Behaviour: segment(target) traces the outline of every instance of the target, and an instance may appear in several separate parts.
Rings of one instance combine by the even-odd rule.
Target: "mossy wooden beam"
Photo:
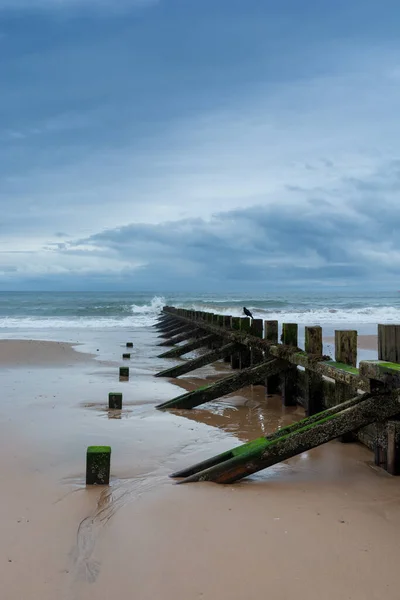
[[[293,433],[298,430],[311,425],[319,421],[324,418],[331,416],[340,412],[345,409],[355,406],[364,400],[373,396],[370,394],[363,394],[352,399],[340,405],[334,406],[326,410],[297,422],[277,430],[274,432],[251,441],[224,452],[211,458],[176,472],[170,476],[174,478],[182,478],[191,476],[202,471],[207,468],[214,466],[244,453],[267,441],[270,442],[290,433]]]
[[[287,368],[287,362],[273,359],[271,361],[249,368],[215,383],[201,388],[195,391],[184,394],[170,401],[160,404],[155,408],[162,409],[175,408],[190,409],[221,397],[236,391],[259,380],[264,376],[271,375],[279,372]]]
[[[400,364],[386,361],[377,361],[361,361],[359,367],[359,371],[362,378],[379,382],[383,384],[388,389],[400,388]]]
[[[193,338],[195,334],[198,330],[196,328],[186,329],[183,333],[179,334],[181,335],[177,335],[174,337],[169,338],[165,341],[157,345],[162,347],[165,346],[172,346],[177,344],[183,341]]]
[[[400,411],[400,393],[396,391],[382,396],[373,396],[360,402],[333,415],[322,418],[310,425],[306,425],[293,433],[289,433],[271,441],[265,439],[252,447],[226,461],[187,478],[182,483],[193,481],[213,481],[219,483],[231,484],[253,473],[257,472],[337,438],[346,433],[363,427],[375,421],[382,421],[391,417]]]
[[[168,338],[172,338],[186,331],[188,331],[195,328],[194,324],[180,324],[179,326],[167,332],[162,333],[157,337],[166,339]]]
[[[165,370],[156,374],[156,377],[168,377],[175,378],[200,368],[206,365],[211,364],[221,359],[226,355],[230,355],[237,346],[235,343],[229,343],[223,346],[194,359],[187,361],[184,363]]]
[[[169,315],[164,318],[159,320],[159,321],[153,326],[160,330],[169,328],[175,324],[178,324],[182,322],[182,318],[170,315]]]
[[[202,337],[191,342],[186,343],[185,345],[174,348],[158,356],[158,358],[174,358],[182,356],[187,353],[192,351],[206,346],[210,343],[218,338],[214,334],[210,334]]]

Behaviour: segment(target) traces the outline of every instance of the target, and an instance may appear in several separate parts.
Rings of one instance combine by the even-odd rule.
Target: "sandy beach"
[[[8,600],[105,600],[114,594],[141,600],[160,598],[167,600],[253,600],[266,593],[275,600],[293,597],[310,600],[346,598],[354,600],[397,599],[397,527],[400,523],[400,482],[372,466],[372,454],[364,446],[333,442],[232,486],[209,484],[175,485],[167,474],[304,416],[301,408],[282,408],[279,398],[264,398],[263,388],[257,386],[193,411],[166,413],[154,410],[155,404],[207,380],[220,377],[226,367],[204,368],[179,382],[153,378],[154,374],[170,362],[156,358],[158,338],[154,329],[87,333],[57,332],[64,340],[1,340],[0,353],[3,399],[0,407],[2,492],[0,502],[2,596]],[[85,488],[85,450],[91,443],[112,445],[112,479],[110,487]],[[118,382],[118,368],[127,336],[134,341],[129,382]],[[123,411],[107,411],[108,391],[123,391]]]

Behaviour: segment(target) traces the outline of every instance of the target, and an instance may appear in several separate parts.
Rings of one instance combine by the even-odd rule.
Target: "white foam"
[[[281,322],[292,322],[307,325],[317,325],[342,323],[361,324],[381,324],[400,323],[400,308],[389,306],[376,306],[353,308],[318,308],[306,310],[294,310],[290,308],[286,309],[276,310],[265,309],[257,307],[252,307],[248,306],[255,318],[261,318],[265,320],[277,320]],[[237,306],[225,307],[214,307],[210,305],[193,304],[189,308],[192,310],[202,311],[234,316],[243,316],[243,309]]]
[[[41,317],[6,317],[0,318],[0,328],[13,329],[90,329],[116,328],[139,327],[148,327],[154,324],[160,314],[162,308],[165,304],[165,299],[162,297],[154,297],[150,304],[141,305],[133,304],[130,307],[131,315],[123,316],[58,317],[57,316]]]

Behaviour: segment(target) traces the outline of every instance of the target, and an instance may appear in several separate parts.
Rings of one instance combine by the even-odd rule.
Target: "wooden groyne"
[[[173,474],[183,482],[203,480],[230,483],[336,438],[344,442],[358,440],[374,451],[375,463],[395,476],[400,473],[400,325],[378,325],[378,361],[362,361],[357,369],[357,331],[335,331],[335,357],[323,356],[322,327],[305,327],[305,349],[298,348],[298,326],[294,323],[283,323],[280,344],[278,340],[278,322],[228,316],[164,306],[163,312],[156,326],[171,343],[185,342],[160,356],[174,359],[196,349],[207,348],[208,352],[158,373],[159,377],[176,377],[222,359],[229,360],[234,371],[232,375],[159,405],[159,409],[190,409],[236,391],[250,384],[265,385],[267,394],[280,393],[285,406],[302,405],[305,409],[307,417],[300,422],[211,458],[203,462]]]

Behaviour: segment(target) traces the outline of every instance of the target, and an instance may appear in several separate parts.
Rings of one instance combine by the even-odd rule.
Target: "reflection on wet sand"
[[[282,407],[281,397],[277,396],[265,398],[264,388],[257,386],[253,388],[247,388],[241,391],[242,396],[232,395],[211,403],[203,408],[179,411],[180,416],[218,428],[230,433],[242,441],[248,441],[271,433],[304,417],[304,411],[299,407]]]

